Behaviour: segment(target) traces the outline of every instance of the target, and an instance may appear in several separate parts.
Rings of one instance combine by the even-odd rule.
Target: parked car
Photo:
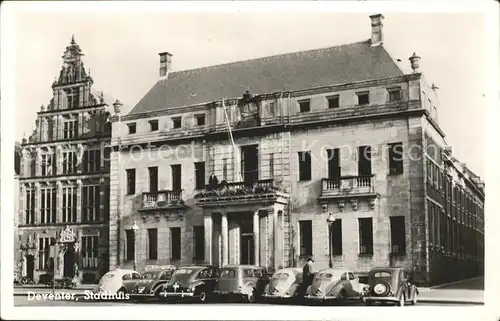
[[[46,287],[52,286],[52,284],[54,277],[52,273],[46,273],[40,275],[38,280],[38,284],[48,286]]]
[[[69,277],[56,277],[52,282],[52,279],[49,283],[49,286],[52,287],[54,286],[54,282],[55,284],[55,288],[57,288],[68,289],[73,288],[74,284],[73,283],[73,279]]]
[[[167,300],[194,298],[199,300],[200,302],[204,302],[212,296],[219,276],[219,267],[199,265],[201,266],[185,266],[178,269],[173,273],[171,279],[164,285],[160,295]]]
[[[263,293],[264,287],[268,284],[269,280],[266,268],[252,265],[229,265],[224,267],[220,270],[220,274],[214,292],[221,298],[226,298],[230,297],[242,299],[248,302],[255,302],[258,297]]]
[[[141,274],[137,271],[126,269],[116,269],[116,270],[107,272],[106,274],[102,276],[98,284],[96,291],[97,293],[114,294],[122,294],[131,293],[134,286],[141,278]]]
[[[314,278],[311,285],[306,289],[305,299],[310,300],[317,300],[321,302],[329,300],[337,300],[360,299],[361,293],[358,289],[359,285],[359,279],[355,276],[353,272],[344,269],[328,268],[318,272]]]
[[[142,275],[142,279],[135,284],[131,293],[131,297],[137,299],[149,297],[155,297],[159,298],[162,287],[171,277],[173,273],[176,269],[176,267],[172,265],[168,265],[164,266],[148,266],[145,271]]]
[[[408,302],[411,304],[416,304],[419,292],[417,287],[411,283],[409,278],[410,274],[402,268],[386,267],[378,267],[370,270],[368,277],[368,284],[364,290],[363,300],[366,305],[371,305],[375,302],[391,302],[403,307]]]
[[[266,300],[278,300],[297,301],[303,299],[306,288],[311,284],[304,284],[302,268],[285,268],[279,270],[273,274],[268,284],[266,285],[262,295],[262,298]]]

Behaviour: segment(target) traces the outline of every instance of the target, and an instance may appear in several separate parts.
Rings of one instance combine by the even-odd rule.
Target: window
[[[340,156],[339,157],[340,152],[341,151],[337,148],[333,149],[327,149],[328,169],[328,178],[337,178],[341,177]],[[337,186],[340,184],[340,181],[336,181],[338,182],[335,182]]]
[[[369,96],[369,92],[359,92],[361,93],[357,93],[358,103],[358,105],[366,105],[370,103]]]
[[[78,120],[65,120],[63,124],[63,138],[65,139],[69,139],[76,138],[78,135]]]
[[[109,171],[110,167],[111,155],[111,147],[107,146],[104,149],[104,169],[108,171]]]
[[[401,89],[399,88],[390,88],[392,89],[388,89],[389,99],[390,102],[398,101],[401,100]]]
[[[337,219],[332,223],[331,228],[331,247],[332,255],[342,255],[342,221],[341,219]]]
[[[328,108],[330,109],[335,108],[339,108],[339,95],[334,95],[336,96],[331,96],[327,97],[328,104]]]
[[[200,115],[195,115],[197,126],[204,126],[205,124],[205,115],[203,114],[198,114]]]
[[[310,100],[302,100],[304,101],[299,101],[299,109],[301,113],[308,112],[310,112]]]
[[[128,169],[126,170],[127,182],[127,193],[128,195],[132,195],[135,194],[136,177],[136,173],[135,169]]]
[[[77,223],[77,195],[75,187],[70,186],[63,188],[62,199],[62,223]]]
[[[179,164],[175,165],[171,165],[172,175],[172,190],[177,191],[181,190],[181,181],[182,183],[181,174],[181,165]]]
[[[303,256],[308,255],[312,255],[312,223],[311,219],[306,221],[299,221],[299,228],[300,246],[300,250],[299,255]]]
[[[181,228],[179,227],[172,227],[174,228],[170,228],[171,242],[170,247],[171,259],[173,260],[177,260],[181,259]]]
[[[405,216],[392,216],[390,218],[391,240],[391,252],[400,255],[404,255],[406,251],[405,232]]]
[[[27,225],[31,224],[35,224],[35,190],[31,188],[27,188],[26,191],[26,197],[25,222]]]
[[[131,229],[127,229],[126,232],[126,260],[128,261],[132,261],[134,260],[135,250],[135,240],[134,231]]]
[[[359,254],[364,255],[373,255],[373,233],[372,218],[359,218],[359,243],[360,245]]]
[[[158,256],[157,257],[158,247],[158,235],[157,230],[156,228],[152,228],[147,230],[148,232],[148,259],[151,260],[157,260]]]
[[[68,151],[63,153],[63,174],[71,174],[76,172],[77,168],[77,157],[76,152],[72,151]]]
[[[298,152],[299,162],[299,181],[307,181],[311,180],[311,174],[312,170],[311,167],[311,155],[310,151],[306,151],[304,152]]]
[[[101,156],[101,151],[99,150],[85,150],[83,156],[83,172],[86,173],[93,172],[97,172],[100,170]]]
[[[56,173],[56,166],[55,155],[53,154],[42,154],[41,157],[41,175],[44,176],[55,175]]]
[[[371,147],[369,146],[361,146],[359,147],[358,148],[358,175],[361,176],[371,176],[372,174],[371,161]]]
[[[204,226],[194,226],[193,229],[193,243],[194,245],[193,250],[194,248],[193,258],[196,259],[200,260],[204,259],[204,251],[205,241],[204,230]]]
[[[270,153],[269,156],[269,170],[270,176],[268,177],[273,178],[274,178],[274,153]]]
[[[149,179],[149,192],[152,193],[156,193],[158,190],[158,167],[148,167]]]
[[[81,252],[82,256],[82,262],[83,268],[99,268],[99,247],[98,236],[82,236]]]
[[[41,270],[48,270],[52,268],[53,266],[53,258],[50,258],[50,252],[51,238],[49,237],[41,237],[37,240],[39,240],[38,249],[38,262],[39,264],[38,269]]]
[[[205,186],[205,162],[196,162],[195,165],[195,189],[203,189]]]
[[[92,185],[88,186],[82,186],[82,222],[95,222],[100,220],[100,203],[101,205],[100,196],[100,185]]]
[[[47,188],[41,188],[41,206],[40,210],[41,216],[41,224],[56,223],[56,189],[52,187]]]
[[[397,142],[399,143],[394,143],[388,144],[389,152],[389,174],[402,174],[403,172],[403,147],[401,142]]]
[[[159,124],[158,120],[150,120],[149,122],[150,126],[150,130],[153,131],[157,131],[159,128]]]
[[[227,158],[224,158],[223,161],[222,178],[225,181],[227,181],[227,172],[228,162]]]
[[[270,102],[269,105],[269,117],[275,117],[275,104],[274,102]]]
[[[173,119],[172,117],[173,127],[174,128],[181,128],[182,121],[181,123],[182,118],[180,117],[174,117]]]
[[[128,134],[135,134],[136,132],[136,123],[129,123],[127,124],[128,128]]]

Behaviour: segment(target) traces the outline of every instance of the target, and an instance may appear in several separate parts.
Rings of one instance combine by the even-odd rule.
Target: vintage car
[[[411,304],[417,304],[418,290],[416,286],[410,283],[409,277],[409,273],[402,268],[390,267],[378,267],[370,270],[368,277],[368,285],[364,288],[363,300],[366,305],[371,305],[375,302],[385,303],[386,302],[391,302],[403,307],[407,302]]]
[[[220,274],[214,292],[221,299],[233,297],[243,299],[248,302],[255,302],[257,297],[259,297],[263,292],[264,288],[269,281],[267,270],[266,268],[252,265],[229,265],[224,267],[220,270]]]
[[[137,271],[126,269],[116,269],[116,270],[107,272],[106,274],[102,276],[98,284],[97,288],[95,292],[99,293],[124,295],[126,293],[131,293],[134,286],[141,278],[141,274]]]
[[[217,266],[201,265],[196,266],[187,266],[181,267],[174,272],[170,280],[165,284],[164,284],[159,296],[168,301],[185,298],[191,298],[199,300],[201,302],[205,302],[214,295],[214,291],[219,275],[219,270]]]
[[[150,297],[155,297],[159,298],[162,287],[171,277],[176,268],[174,265],[166,265],[164,266],[147,266],[144,273],[142,273],[142,279],[136,282],[130,294],[132,298],[137,299],[145,298]]]
[[[303,276],[301,268],[285,268],[279,270],[273,274],[269,282],[266,286],[262,295],[262,299],[278,300],[276,299],[285,300],[300,300],[304,297],[305,290],[310,284],[304,284]]]
[[[359,279],[350,271],[345,269],[331,268],[330,268],[319,271],[314,277],[311,285],[306,289],[305,299],[310,300],[316,300],[322,302],[329,300],[337,300],[360,299],[361,291],[358,291],[359,283]]]

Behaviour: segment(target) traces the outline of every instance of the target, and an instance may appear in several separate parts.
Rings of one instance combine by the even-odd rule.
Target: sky
[[[348,13],[328,12],[249,12],[231,13],[110,11],[106,12],[47,10],[16,13],[14,24],[16,62],[14,68],[16,76],[15,90],[16,140],[29,135],[35,126],[36,113],[42,104],[46,106],[52,96],[51,84],[60,71],[63,53],[73,35],[85,54],[84,61],[94,80],[94,87],[104,91],[107,97],[117,98],[130,107],[134,106],[158,80],[159,52],[167,51],[173,54],[172,70],[182,70],[297,51],[340,45],[369,39],[371,29],[369,15],[377,12]],[[483,57],[486,42],[484,21],[481,13],[400,13],[379,11],[385,15],[384,28],[384,45],[395,59],[401,59],[400,65],[407,74],[411,72],[408,58],[415,52],[422,58],[420,68],[428,82],[439,85],[439,100],[438,123],[446,134],[447,143],[453,147],[453,154],[473,171],[483,177],[485,172],[484,160],[485,146],[484,122],[485,118],[484,91],[486,66]]]

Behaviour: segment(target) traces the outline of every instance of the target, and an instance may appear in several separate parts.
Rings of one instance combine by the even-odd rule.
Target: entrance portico
[[[284,265],[283,230],[283,213],[288,200],[288,195],[274,190],[267,193],[255,193],[255,189],[244,195],[235,195],[230,192],[213,195],[208,195],[199,199],[197,204],[204,209],[205,251],[205,257],[206,263],[222,266],[229,264],[251,264],[264,266],[271,270],[275,270]],[[234,185],[238,183],[228,183]]]

